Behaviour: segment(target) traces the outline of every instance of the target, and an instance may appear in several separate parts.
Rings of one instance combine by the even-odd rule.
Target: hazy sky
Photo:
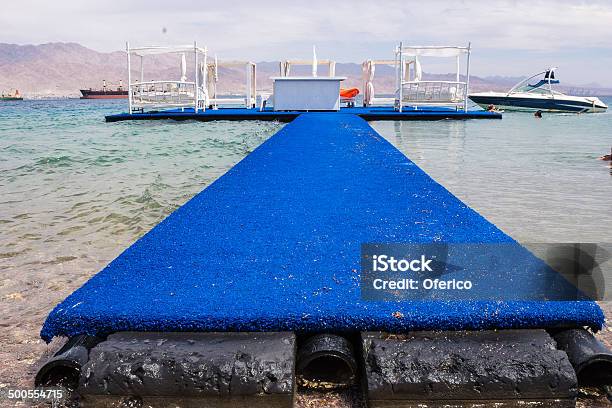
[[[479,75],[522,76],[550,66],[558,66],[561,82],[580,84],[598,83],[612,88],[612,1],[487,0],[373,1],[281,1],[109,0],[96,2],[83,0],[21,0],[3,2],[0,17],[0,42],[24,44],[61,41],[76,42],[100,51],[122,50],[127,39],[133,44],[185,44],[196,40],[223,58],[253,59],[257,61],[310,56],[312,44],[316,44],[319,58],[331,58],[341,62],[360,62],[367,58],[391,58],[394,46],[401,40],[404,44],[463,45],[471,41],[473,46],[472,73]]]

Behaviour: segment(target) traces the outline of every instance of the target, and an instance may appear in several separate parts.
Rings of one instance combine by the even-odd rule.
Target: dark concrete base
[[[123,398],[98,396],[87,396],[79,401],[78,408],[178,408],[235,408],[239,407],[252,408],[285,408],[293,406],[291,401],[287,401],[287,397],[283,395],[261,395],[257,396],[233,396],[219,397],[197,398],[163,397]]]
[[[515,399],[517,400],[493,400],[481,399],[479,400],[454,400],[450,401],[446,400],[437,401],[423,400],[386,400],[370,401],[368,408],[490,408],[488,407],[501,408],[572,408],[576,406],[575,401],[568,399],[549,399],[527,400]]]
[[[91,349],[88,363],[83,367],[78,392],[82,397],[82,401],[94,406],[109,397],[135,397],[137,401],[158,402],[153,405],[164,406],[164,400],[193,399],[197,406],[229,406],[233,403],[242,406],[292,406],[295,378],[294,366],[296,341],[293,333],[150,333],[122,332],[110,336],[103,342]]]
[[[385,407],[442,406],[471,407],[480,404],[505,403],[499,406],[514,406],[536,401],[536,406],[574,406],[577,382],[575,373],[565,353],[556,349],[554,341],[544,330],[507,330],[503,331],[459,332],[416,332],[405,335],[395,335],[371,332],[361,333],[365,367],[365,381],[370,407]]]

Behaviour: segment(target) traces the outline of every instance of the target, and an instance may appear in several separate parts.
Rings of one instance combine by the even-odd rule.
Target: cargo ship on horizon
[[[122,81],[119,82],[119,86],[115,89],[107,89],[106,81],[104,79],[102,89],[97,90],[91,89],[81,89],[80,91],[82,95],[80,99],[128,99],[128,91],[124,89],[123,90]]]
[[[14,92],[4,93],[0,94],[0,100],[5,101],[21,101],[24,99],[23,98],[19,92],[19,90],[15,90]]]

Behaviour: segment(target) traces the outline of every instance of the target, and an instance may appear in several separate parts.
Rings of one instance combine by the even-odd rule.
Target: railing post
[[[195,85],[194,94],[194,113],[198,112],[199,93],[198,72],[198,56],[197,43],[198,42],[194,41],[194,53],[195,67],[194,72],[195,76],[194,81]],[[179,91],[179,95],[180,97],[180,93]]]
[[[256,107],[257,95],[257,84],[256,86],[257,70],[255,62],[252,66],[252,74],[253,78],[252,80],[253,84],[252,97],[252,107]]]
[[[464,100],[464,112],[467,112],[468,97],[469,93],[470,71],[470,62],[471,46],[471,42],[468,43],[467,55],[466,72],[466,76]]]
[[[204,59],[203,64],[204,68],[202,72],[203,72],[202,79],[204,85],[203,90],[203,110],[205,111],[209,103],[210,94],[209,96],[208,93],[208,51],[207,47],[204,48],[204,52],[203,59]]]
[[[132,113],[132,90],[131,85],[132,87],[131,78],[131,66],[130,51],[129,42],[126,42],[126,46],[128,75],[128,106],[130,116]]]
[[[251,67],[249,62],[248,61],[245,65],[246,81],[246,94],[245,107],[249,109],[251,97]]]
[[[399,60],[398,64],[399,64],[398,78],[399,92],[398,91],[399,97],[399,112],[402,112],[403,96],[403,81],[404,75],[403,70],[404,72],[403,53],[403,44],[404,43],[400,42],[399,49]]]

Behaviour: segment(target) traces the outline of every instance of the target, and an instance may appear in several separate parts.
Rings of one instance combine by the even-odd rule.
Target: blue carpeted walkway
[[[512,242],[511,238],[453,196],[373,130],[362,118],[351,114],[308,113],[298,117],[206,189],[185,204],[54,309],[43,326],[42,337],[47,341],[58,335],[95,334],[126,330],[203,331],[240,330],[378,330],[520,328],[566,326],[602,326],[603,314],[594,302],[561,302],[425,301],[377,302],[361,300],[359,282],[360,244],[367,242]],[[539,283],[534,276],[513,277],[498,282],[500,289],[519,292]]]

